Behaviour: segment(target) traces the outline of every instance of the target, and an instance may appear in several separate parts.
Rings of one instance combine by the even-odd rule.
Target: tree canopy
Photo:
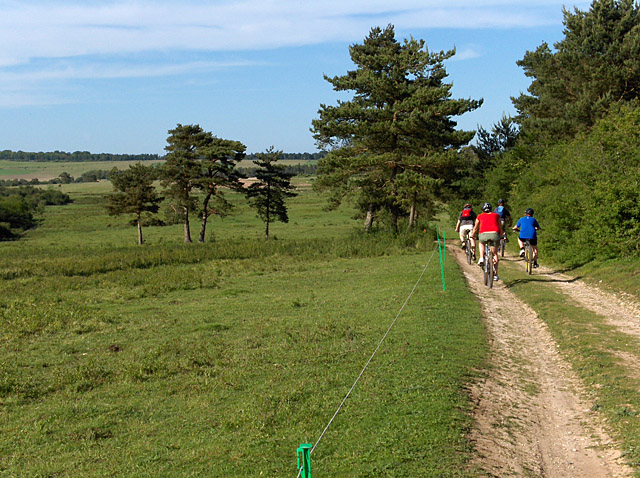
[[[640,64],[638,57],[640,50],[640,12],[635,0],[594,0],[589,11],[563,9],[564,38],[554,44],[554,52],[545,41],[536,50],[527,52],[522,60],[516,62],[532,80],[527,93],[512,99],[518,112],[518,120],[524,130],[548,138],[570,137],[579,131],[588,128],[618,105],[636,101],[640,93]]]

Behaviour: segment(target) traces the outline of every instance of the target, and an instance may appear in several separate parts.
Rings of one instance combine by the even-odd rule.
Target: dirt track
[[[632,472],[624,463],[619,452],[599,422],[599,417],[580,399],[581,393],[580,383],[569,365],[557,352],[557,346],[547,328],[532,309],[522,302],[498,280],[491,291],[483,285],[481,270],[476,264],[467,265],[463,251],[453,245],[451,249],[463,270],[470,288],[481,300],[491,343],[490,369],[485,380],[477,384],[472,392],[476,403],[475,418],[477,426],[472,435],[476,447],[477,457],[474,464],[492,476],[571,477],[620,477],[631,476]],[[602,306],[607,295],[589,299],[587,286],[579,285],[564,286],[563,291],[580,303],[595,302]],[[621,304],[619,300],[614,300],[627,316],[634,317],[632,304]],[[583,297],[572,291],[571,287],[580,288]],[[576,284],[564,280],[561,284]]]

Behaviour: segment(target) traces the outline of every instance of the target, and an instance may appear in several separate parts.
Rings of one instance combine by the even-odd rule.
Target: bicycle
[[[490,247],[488,243],[483,246],[485,247],[484,262],[483,269],[484,283],[487,287],[491,289],[493,285],[494,278],[495,272],[493,260],[493,254]]]
[[[534,265],[534,256],[533,249],[528,239],[523,240],[525,252],[524,254],[525,268],[527,273],[531,276]]]
[[[470,235],[470,231],[465,232],[464,240],[464,244],[467,262],[469,264],[471,264],[473,260],[473,252],[471,244]]]
[[[505,250],[506,246],[506,235],[503,235],[500,240],[498,247],[498,253],[502,256],[500,257],[504,257]]]

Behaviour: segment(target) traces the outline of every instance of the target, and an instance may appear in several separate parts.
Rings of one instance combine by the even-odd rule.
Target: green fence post
[[[446,259],[446,230],[443,229],[443,255],[445,261]]]
[[[443,262],[443,256],[441,244],[440,240],[438,235],[438,243],[440,258],[441,271],[442,279],[443,291],[446,291],[445,284],[445,280]]]
[[[300,478],[311,478],[310,463],[310,454],[313,444],[301,444],[297,451],[297,462],[299,473]]]

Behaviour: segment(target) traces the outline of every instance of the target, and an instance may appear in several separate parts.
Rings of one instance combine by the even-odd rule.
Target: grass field
[[[61,185],[75,201],[72,205],[47,208],[41,225],[20,241],[0,243],[0,404],[0,474],[4,476],[57,477],[156,476],[296,476],[296,448],[302,443],[315,443],[424,271],[424,276],[382,346],[312,456],[313,477],[477,476],[466,464],[472,448],[466,436],[470,425],[468,384],[483,372],[487,349],[479,305],[469,293],[453,260],[446,260],[447,293],[442,291],[439,261],[431,235],[420,232],[405,238],[360,234],[348,208],[324,213],[323,200],[306,185],[290,204],[290,223],[273,225],[274,240],[264,241],[262,224],[238,196],[236,215],[211,222],[207,244],[182,245],[182,226],[144,228],[146,245],[136,246],[136,232],[125,217],[107,217],[102,194],[110,190],[109,183]]]

